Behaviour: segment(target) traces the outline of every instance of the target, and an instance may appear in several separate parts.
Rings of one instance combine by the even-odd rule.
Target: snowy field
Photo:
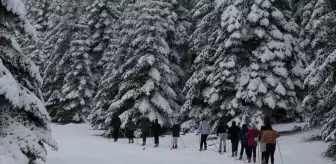
[[[146,148],[145,150],[140,146],[136,144],[136,139],[134,145],[130,145],[127,140],[122,139],[115,143],[112,141],[96,135],[102,134],[100,131],[94,131],[84,124],[77,125],[73,124],[67,125],[53,125],[53,134],[59,145],[60,150],[57,152],[49,151],[46,164],[109,164],[113,163],[118,164],[199,164],[239,164],[245,162],[232,159],[228,154],[219,155],[218,153],[214,152],[215,148],[214,146],[210,146],[207,151],[199,152],[198,136],[190,134],[182,137],[186,145],[185,149],[179,139],[180,150],[171,150],[167,147],[162,138],[160,138],[160,148],[152,148],[153,144],[152,139],[149,139],[151,146]],[[327,144],[322,142],[302,142],[303,138],[314,134],[314,131],[309,131],[294,135],[281,137],[279,141],[284,163],[285,164],[329,164],[334,163],[330,160],[322,157],[319,155],[327,148]],[[277,148],[276,155],[276,164],[281,164],[279,152]],[[170,142],[170,136],[165,138],[166,142]],[[213,142],[208,141],[208,145]]]

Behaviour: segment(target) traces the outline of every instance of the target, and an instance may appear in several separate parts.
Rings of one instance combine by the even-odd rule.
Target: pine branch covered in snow
[[[46,160],[46,151],[45,146],[48,145],[57,149],[57,145],[51,135],[50,122],[50,118],[45,108],[42,100],[40,96],[40,88],[42,84],[42,79],[37,68],[30,59],[24,55],[15,39],[16,35],[16,31],[20,31],[23,27],[18,26],[18,22],[23,22],[24,25],[27,25],[23,5],[20,1],[3,1],[0,2],[0,40],[1,44],[0,49],[0,68],[1,72],[0,79],[1,106],[0,115],[0,161],[10,162],[16,164],[24,164],[33,163],[38,159]]]

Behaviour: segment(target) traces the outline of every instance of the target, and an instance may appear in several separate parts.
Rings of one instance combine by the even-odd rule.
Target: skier
[[[200,149],[200,151],[202,151],[203,143],[204,145],[204,150],[208,149],[207,148],[207,144],[206,142],[208,135],[209,135],[211,130],[210,129],[210,125],[206,122],[206,118],[203,118],[201,124],[199,126],[198,130],[198,134],[201,134]]]
[[[229,129],[228,133],[231,137],[232,153],[232,157],[237,156],[238,147],[239,143],[239,137],[238,135],[240,131],[240,128],[237,126],[235,121],[232,121],[232,125]]]
[[[256,162],[256,151],[258,136],[260,135],[260,131],[257,129],[255,124],[253,123],[252,122],[251,127],[247,133],[246,132],[246,136],[248,139],[248,147],[247,151],[248,163],[251,163],[252,154],[253,152],[253,162]]]
[[[131,117],[129,117],[128,122],[126,124],[127,131],[127,135],[129,140],[129,143],[134,143],[134,131],[136,127],[135,128],[135,123],[133,122]]]
[[[158,147],[159,145],[159,137],[161,129],[161,127],[159,123],[158,124],[158,119],[155,119],[155,120],[152,125],[152,130],[154,135],[154,139],[155,145],[154,147]]]
[[[117,114],[113,114],[113,117],[111,123],[113,128],[113,132],[114,142],[117,142],[119,134],[119,130],[121,125],[121,121],[119,117],[118,118]]]
[[[143,117],[140,123],[139,127],[140,127],[142,132],[143,142],[142,146],[145,146],[146,144],[146,139],[150,130],[150,122],[148,118],[147,117]]]
[[[244,152],[244,149],[247,155],[248,140],[246,136],[246,134],[248,131],[249,130],[246,124],[244,124],[243,123],[242,128],[239,133],[238,135],[241,142],[241,148],[239,160],[242,160]]]
[[[265,164],[268,164],[269,158],[270,156],[271,160],[271,164],[274,164],[274,155],[276,147],[276,139],[280,137],[280,134],[272,129],[271,125],[269,124],[267,125],[266,126],[264,132],[263,130],[263,135],[261,139],[261,142],[266,144],[266,151]]]
[[[180,129],[181,131],[180,125],[176,119],[173,120],[172,135],[172,149],[177,149],[177,143],[178,139],[180,136]]]
[[[227,132],[229,128],[226,124],[226,122],[222,119],[221,119],[217,128],[217,136],[219,136],[219,143],[220,141],[219,148],[219,153],[222,153],[222,143],[223,145],[223,149],[225,153],[226,151],[226,146],[227,134],[228,136]]]
[[[267,130],[265,129],[266,127],[267,126],[262,126],[260,130],[261,132],[261,134],[259,136],[260,147],[261,157],[261,161],[264,162],[266,161],[266,153],[267,155],[266,150],[266,144],[262,142],[261,143],[261,139],[263,135],[264,130]]]

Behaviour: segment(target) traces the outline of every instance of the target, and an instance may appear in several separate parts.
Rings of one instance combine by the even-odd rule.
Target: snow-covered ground
[[[149,139],[151,146],[143,150],[142,146],[136,145],[136,139],[134,145],[130,145],[127,140],[122,139],[115,143],[111,140],[98,136],[102,132],[90,130],[90,129],[87,125],[83,124],[77,125],[72,124],[68,125],[52,125],[53,130],[53,134],[57,141],[60,149],[59,152],[49,151],[46,164],[109,164],[113,163],[120,164],[185,164],[189,163],[194,164],[239,164],[245,162],[235,160],[228,156],[228,154],[220,155],[214,151],[215,147],[211,146],[208,151],[199,152],[198,136],[191,134],[181,137],[186,145],[185,149],[180,139],[179,142],[180,149],[176,150],[171,150],[166,147],[164,140],[160,137],[160,148],[151,148],[153,145],[152,139]],[[322,142],[302,142],[303,138],[312,135],[316,131],[309,131],[294,135],[281,137],[279,141],[284,164],[329,164],[333,163],[331,160],[323,158],[320,154],[327,148],[327,144]],[[276,154],[276,163],[280,164],[281,162],[278,148]],[[170,136],[165,137],[165,141],[170,142]],[[210,140],[208,144],[212,143]]]

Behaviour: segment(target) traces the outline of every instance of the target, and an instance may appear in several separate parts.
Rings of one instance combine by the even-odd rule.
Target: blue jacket
[[[248,128],[242,128],[238,135],[240,140],[242,144],[248,144],[248,138],[246,136],[247,131],[248,133]]]

